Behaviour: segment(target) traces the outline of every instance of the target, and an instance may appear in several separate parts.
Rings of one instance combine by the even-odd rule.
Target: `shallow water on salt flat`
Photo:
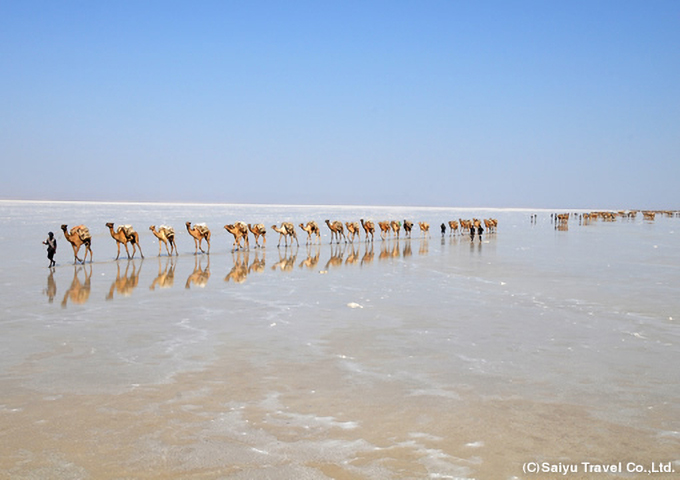
[[[311,479],[332,474],[312,462],[340,465],[351,472],[399,479],[398,468],[385,460],[370,462],[368,452],[381,442],[360,432],[378,410],[398,412],[389,399],[399,398],[414,407],[400,417],[410,428],[407,438],[396,438],[386,426],[382,442],[421,454],[395,456],[431,475],[474,476],[491,455],[490,438],[472,438],[460,445],[481,445],[470,458],[458,461],[452,451],[428,448],[447,436],[426,425],[443,421],[452,405],[471,407],[475,401],[526,401],[543,404],[576,406],[600,422],[639,429],[667,442],[678,442],[680,386],[678,376],[680,255],[679,218],[641,219],[583,225],[572,219],[566,232],[554,229],[547,211],[540,211],[537,224],[529,222],[530,211],[377,207],[321,207],[0,202],[1,328],[0,378],[4,384],[0,413],[13,425],[38,421],[23,413],[26,391],[48,400],[97,396],[105,402],[144,389],[179,388],[200,374],[204,382],[190,388],[216,388],[226,380],[204,372],[226,370],[240,394],[230,393],[202,420],[214,422],[232,414],[231,428],[243,421],[246,410],[262,424],[247,436],[254,451],[270,448],[286,437],[285,428],[317,432],[309,438],[310,459],[291,446],[279,452],[278,474],[291,467],[291,479],[307,468]],[[431,223],[429,238],[414,229],[413,237],[381,241],[331,244],[325,220],[408,219]],[[468,236],[440,236],[438,225],[448,219],[498,217],[500,230],[472,243]],[[63,223],[88,225],[93,236],[94,263],[74,267],[72,251],[58,227]],[[232,253],[233,238],[222,226],[237,221],[267,225],[267,248]],[[103,223],[135,225],[146,257],[115,261],[116,247]],[[277,248],[278,236],[270,227],[285,220],[297,224],[313,219],[321,225],[322,243],[306,247],[306,234],[298,229],[299,246]],[[147,226],[165,224],[176,227],[179,257],[158,256],[158,244]],[[211,255],[194,255],[194,243],[184,227],[186,221],[207,223],[212,229]],[[41,242],[51,229],[59,241],[57,268],[49,271]],[[206,466],[198,460],[216,445],[212,439],[199,445],[178,472]],[[171,440],[148,437],[140,452],[165,453]],[[376,405],[339,393],[356,389],[371,393]],[[159,394],[146,403],[163,411],[174,399]],[[413,411],[435,400],[446,407],[428,405],[428,423]],[[181,415],[165,413],[166,424],[190,425]],[[249,461],[264,479],[266,462],[256,455]],[[199,394],[195,405],[185,404],[184,409],[207,409],[210,402]],[[213,436],[213,423],[194,429]],[[324,414],[304,410],[317,402]],[[65,458],[78,458],[79,453],[58,452]],[[323,446],[329,435],[341,443]],[[26,474],[17,463],[4,466]],[[33,435],[20,448],[31,450]],[[215,470],[232,464],[226,458]]]

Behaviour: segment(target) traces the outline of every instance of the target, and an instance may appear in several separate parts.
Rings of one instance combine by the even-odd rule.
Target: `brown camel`
[[[210,243],[211,233],[209,229],[205,223],[196,224],[192,227],[190,222],[186,222],[186,227],[189,234],[194,238],[195,242],[195,255],[197,254],[199,249],[200,249],[202,253],[210,254]],[[208,245],[208,250],[206,253],[202,248],[202,242],[204,238]]]
[[[263,245],[266,245],[266,229],[264,224],[255,224],[254,225],[248,224],[248,228],[255,238],[256,243],[256,247],[261,247],[259,244],[259,237],[262,236],[263,240]]]
[[[114,224],[110,222],[105,224],[109,228],[112,238],[116,240],[117,250],[117,255],[116,260],[118,260],[120,253],[120,245],[123,244],[125,248],[128,258],[129,259],[133,258],[138,246],[142,260],[144,258],[139,240],[139,234],[133,229],[131,225],[125,225],[121,226],[114,232]],[[131,243],[133,247],[133,254],[130,256],[127,243]]]
[[[300,223],[299,226],[303,231],[307,232],[308,236],[306,244],[313,243],[312,238],[312,234],[315,234],[319,243],[321,242],[320,237],[320,230],[316,221],[310,221],[305,224]]]
[[[450,220],[448,223],[450,230],[450,235],[452,235],[458,232],[459,227],[459,223],[458,221]]]
[[[83,225],[79,225],[72,228],[69,233],[66,224],[60,226],[67,240],[72,246],[75,258],[74,263],[78,262],[85,263],[88,251],[90,254],[90,262],[92,262],[91,237],[88,228]],[[84,257],[82,261],[79,259],[78,254],[81,245],[85,245],[86,248]]]
[[[349,241],[353,243],[355,235],[356,236],[358,236],[360,241],[360,227],[358,222],[346,222],[345,224],[347,228]]]
[[[295,230],[294,225],[288,222],[282,222],[281,228],[274,225],[272,227],[273,230],[280,234],[278,246],[280,246],[280,242],[282,237],[285,239],[286,247],[288,246],[288,237],[292,238],[291,239],[291,247],[292,245],[292,240],[294,237],[298,246],[299,244]]]
[[[405,219],[403,223],[404,233],[405,231],[405,236],[409,236],[410,238],[413,225],[413,222],[411,222]]]
[[[175,233],[173,228],[165,225],[161,225],[157,231],[155,225],[148,227],[152,232],[159,240],[159,252],[158,256],[162,255],[161,254],[161,243],[165,244],[166,251],[170,257],[174,251],[176,256],[178,253],[175,242]],[[168,242],[170,245],[170,249],[168,249]]]
[[[368,238],[370,234],[370,238],[372,242],[373,240],[375,229],[374,222],[369,220],[370,221],[364,221],[364,219],[361,219],[360,221],[363,228],[364,228],[366,237],[366,241],[368,241]]]
[[[331,222],[327,219],[325,222],[331,231],[331,239],[330,243],[332,243],[334,238],[337,238],[337,243],[340,243],[340,236],[342,236],[347,244],[347,239],[344,233],[344,228],[342,222],[338,221]]]
[[[237,222],[234,224],[228,224],[223,227],[234,236],[234,242],[233,247],[234,251],[241,249],[249,248],[248,230],[248,226],[243,222]],[[241,239],[244,239],[244,245],[245,246],[241,247]]]
[[[390,222],[390,226],[391,226],[393,232],[396,234],[398,240],[399,238],[401,226],[401,223],[397,221],[394,220]]]
[[[424,237],[427,234],[429,237],[429,230],[430,226],[429,223],[425,222],[418,222],[420,229]]]
[[[389,235],[390,229],[390,223],[386,221],[379,221],[378,223],[381,231],[381,239],[384,240],[386,235]]]

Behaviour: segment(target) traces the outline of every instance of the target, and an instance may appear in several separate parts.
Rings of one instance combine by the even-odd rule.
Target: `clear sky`
[[[680,1],[621,1],[393,1],[62,1],[0,0],[0,198],[250,203],[559,208],[680,208]]]

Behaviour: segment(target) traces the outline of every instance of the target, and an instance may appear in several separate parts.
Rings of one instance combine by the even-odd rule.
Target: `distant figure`
[[[479,238],[479,241],[482,242],[482,235],[484,231],[483,227],[480,224],[477,229],[477,233]],[[474,228],[474,227],[470,229],[473,230]]]
[[[446,232],[446,224],[444,223],[442,223],[440,227],[441,228],[441,232],[442,236],[444,236]]]
[[[57,242],[54,236],[53,232],[48,232],[48,238],[42,243],[47,246],[47,257],[50,262],[48,268],[54,267],[57,263],[53,260],[57,250]]]
[[[470,233],[471,242],[474,242],[475,230],[475,229],[474,225],[471,225],[469,229]]]

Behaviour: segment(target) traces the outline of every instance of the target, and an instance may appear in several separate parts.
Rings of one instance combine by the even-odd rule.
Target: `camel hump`
[[[160,231],[164,231],[166,235],[170,235],[174,236],[175,232],[173,227],[165,225],[161,225],[159,228]]]
[[[199,224],[195,224],[194,227],[201,235],[207,235],[209,232],[209,230],[206,223],[197,223]]]
[[[86,241],[92,238],[88,228],[83,225],[79,225],[74,227],[71,230],[71,235],[77,234],[81,241],[85,242]]]
[[[119,231],[123,231],[126,237],[130,237],[132,234],[136,233],[132,225],[126,224],[127,225],[123,225],[119,226]]]

